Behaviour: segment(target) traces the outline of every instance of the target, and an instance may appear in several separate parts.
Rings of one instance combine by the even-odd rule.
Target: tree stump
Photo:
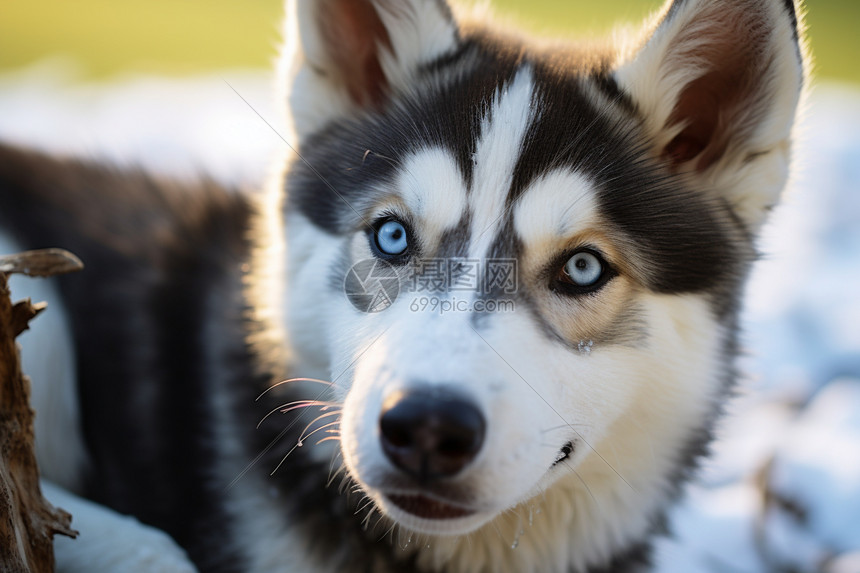
[[[45,308],[44,304],[33,304],[28,300],[12,304],[7,282],[8,275],[14,273],[43,277],[82,269],[80,261],[68,252],[56,248],[0,257],[0,571],[12,573],[49,572],[54,571],[53,536],[58,533],[75,538],[78,533],[70,528],[71,515],[61,509],[55,508],[42,496],[34,447],[34,412],[30,405],[30,381],[21,371],[20,360],[15,338],[28,327],[28,323]]]

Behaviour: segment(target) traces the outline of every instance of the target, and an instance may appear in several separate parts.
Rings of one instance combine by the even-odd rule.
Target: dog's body
[[[298,154],[265,195],[250,198],[209,183],[193,188],[0,147],[0,244],[5,250],[60,246],[79,254],[88,271],[56,281],[59,317],[68,316],[74,350],[66,343],[63,364],[34,361],[30,371],[47,404],[76,383],[80,411],[59,408],[40,431],[42,465],[51,480],[170,533],[203,571],[647,571],[652,537],[664,530],[664,512],[706,448],[714,421],[734,382],[738,308],[758,229],[787,180],[791,130],[805,74],[795,6],[791,0],[674,0],[640,39],[608,50],[536,45],[457,19],[443,0],[300,0],[291,4],[284,72]],[[361,312],[342,292],[351,267],[363,260],[384,261],[383,275],[429,288],[423,295],[451,303],[448,315],[422,310],[413,291],[387,300],[382,312]],[[494,283],[493,261],[515,269],[516,285]],[[438,260],[447,268],[445,285],[425,280]],[[338,429],[339,445],[311,445],[328,429]],[[296,376],[329,379],[331,386],[306,381],[272,384]],[[314,416],[304,407],[319,399],[328,401]],[[505,300],[514,312],[485,312]],[[482,287],[453,289],[466,277]]]

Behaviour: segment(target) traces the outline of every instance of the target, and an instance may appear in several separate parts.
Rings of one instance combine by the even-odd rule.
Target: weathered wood
[[[27,326],[30,320],[45,308],[45,304],[35,305],[23,300],[15,305],[11,302],[7,279],[9,273],[21,273],[33,276],[42,276],[73,271],[82,268],[80,261],[68,252],[57,249],[51,249],[0,257],[0,571],[13,573],[50,572],[54,570],[53,535],[60,534],[75,537],[78,533],[71,529],[71,516],[66,512],[51,505],[42,496],[34,447],[33,410],[30,405],[30,380],[21,372],[20,359],[15,339]]]
[[[33,277],[45,277],[83,270],[83,264],[75,255],[63,249],[51,248],[32,251],[28,251],[12,255],[0,256],[0,273],[11,274],[23,274]]]

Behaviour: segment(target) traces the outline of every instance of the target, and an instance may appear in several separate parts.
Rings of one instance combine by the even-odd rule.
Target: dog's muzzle
[[[394,466],[424,485],[436,480],[452,477],[464,470],[476,457],[483,444],[486,424],[483,416],[476,406],[459,395],[445,389],[430,388],[394,392],[384,401],[379,422],[382,449]]]
[[[474,404],[456,392],[434,387],[394,392],[385,399],[379,421],[381,446],[386,456],[396,468],[415,482],[419,491],[459,474],[475,460],[483,445],[486,427],[484,416]],[[472,510],[426,496],[421,493],[405,494],[387,495],[391,502],[407,513],[426,519],[453,519],[473,514]]]

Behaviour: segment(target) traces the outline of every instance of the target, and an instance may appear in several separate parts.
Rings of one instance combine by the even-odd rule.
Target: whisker
[[[365,496],[364,500],[365,499],[367,499],[367,502],[360,506],[354,513],[354,515],[357,515],[363,511],[369,506],[373,504],[373,500]]]
[[[556,450],[560,450],[560,449],[557,444],[540,443],[539,446],[542,447],[551,448]]]
[[[350,480],[348,475],[344,474],[338,489],[339,489],[338,493],[341,495],[343,494],[349,484]]]
[[[397,524],[393,523],[391,527],[386,531],[383,534],[377,541],[381,541],[390,534],[392,534],[392,542],[394,541],[393,536],[393,532]],[[377,526],[378,524],[380,522],[377,522]],[[380,516],[380,520],[381,522],[381,518]]]
[[[283,464],[286,460],[297,448],[302,446],[303,444],[301,437],[296,443],[283,457],[272,472],[269,474],[273,476]],[[311,435],[316,432],[316,430],[310,434]],[[335,422],[331,424],[338,423],[339,422]]]
[[[334,382],[319,379],[311,378],[293,378],[280,381],[270,386],[263,391],[254,401],[259,401],[263,396],[271,390],[275,388],[284,384],[295,382],[311,382],[318,383],[330,386],[334,386]]]
[[[345,469],[345,468],[342,462],[336,471],[335,471],[334,467],[335,461],[340,454],[340,450],[336,448],[332,455],[332,458],[330,463],[329,474],[326,484],[326,489],[331,486],[331,485],[336,478],[339,473]]]
[[[298,408],[309,406],[321,406],[324,410],[329,408],[341,406],[336,402],[323,401],[317,400],[300,400],[281,405],[276,409],[280,409],[282,413],[285,413]]]
[[[283,464],[286,460],[292,453],[295,449],[299,447],[298,443],[292,447],[283,457],[274,469],[270,474],[270,476],[273,476]]]
[[[600,508],[600,504],[594,495],[585,481],[577,471],[566,461],[561,461],[579,480],[583,485],[590,496],[597,506]]]
[[[320,415],[310,422],[305,427],[300,434],[299,441],[302,441],[302,437],[307,430],[315,423],[321,419],[335,415],[339,415],[342,411],[339,409],[334,411],[325,413]],[[328,426],[323,427],[329,427]]]
[[[590,428],[593,426],[589,424],[576,424],[570,423],[572,424],[565,424],[544,429],[538,431],[542,434],[547,433],[558,430],[571,428],[572,427]]]
[[[370,521],[373,516],[378,510],[374,503],[370,509],[365,517],[362,521],[361,524],[364,531],[368,530],[370,526]],[[378,519],[377,522],[374,526],[374,529],[378,525],[379,521]]]
[[[341,422],[338,420],[322,426],[312,431],[306,435],[302,434],[298,440],[298,445],[301,445],[308,438],[316,433],[329,427],[330,426],[335,425]]]
[[[498,526],[495,521],[496,520],[494,520],[490,522],[495,530],[500,540],[505,541],[503,536]]]
[[[260,421],[255,428],[259,429],[260,427],[267,418],[279,410],[284,413],[297,409],[312,406],[322,406],[324,409],[341,406],[336,402],[332,402],[307,399],[309,400],[300,400],[281,405],[269,411]]]
[[[392,158],[386,156],[368,149],[367,149],[364,154],[362,158],[362,165],[364,164],[368,156],[373,155],[387,161],[390,164],[395,167],[399,167]]]

